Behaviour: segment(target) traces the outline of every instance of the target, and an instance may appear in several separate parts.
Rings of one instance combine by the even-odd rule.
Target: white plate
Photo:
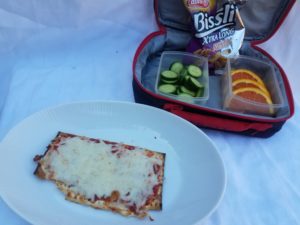
[[[183,119],[159,109],[139,104],[120,102],[82,102],[63,105],[36,113],[26,119],[10,131],[0,145],[0,177],[1,181],[0,190],[1,197],[14,211],[33,224],[44,225],[62,224],[66,225],[121,224],[149,224],[153,225],[160,224],[168,225],[181,224],[193,224],[203,219],[214,211],[219,203],[224,193],[226,177],[222,160],[211,140],[199,129]],[[32,174],[36,166],[32,158],[37,154],[42,154],[45,150],[47,145],[58,131],[62,131],[127,143],[166,153],[165,179],[163,193],[163,211],[149,213],[155,219],[152,223],[149,219],[142,220],[134,218],[128,218],[106,211],[99,210],[66,201],[63,195],[52,182],[39,180]]]

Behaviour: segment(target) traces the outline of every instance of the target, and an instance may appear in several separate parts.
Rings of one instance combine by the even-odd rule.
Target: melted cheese
[[[115,147],[102,141],[96,143],[91,141],[83,140],[77,137],[68,138],[62,142],[57,151],[53,151],[50,155],[50,167],[55,175],[55,179],[59,180],[70,186],[75,193],[79,193],[93,200],[95,195],[100,196],[110,196],[113,190],[117,190],[120,194],[120,198],[124,200],[128,200],[135,203],[137,207],[143,205],[147,199],[153,192],[153,186],[159,182],[153,170],[153,164],[162,165],[162,160],[154,157],[149,158],[145,154],[143,149],[138,147],[134,150],[126,150],[122,144],[114,144]],[[118,152],[113,152],[118,148]]]

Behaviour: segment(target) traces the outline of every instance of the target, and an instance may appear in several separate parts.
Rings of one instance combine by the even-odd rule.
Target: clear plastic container
[[[282,92],[280,88],[272,65],[266,62],[247,56],[239,56],[227,60],[227,64],[222,79],[222,84],[223,106],[225,110],[227,110],[242,113],[276,117],[277,112],[286,105],[283,99]],[[239,69],[239,75],[238,79],[247,78],[248,75],[242,74],[243,70],[247,70],[252,72],[260,78],[263,83],[262,85],[255,77],[248,78],[257,83],[248,83],[236,81],[237,75],[232,76],[233,73],[237,73]],[[267,103],[262,103],[257,98],[267,99]],[[256,98],[256,100],[251,100],[248,98]],[[253,92],[253,87],[257,91]],[[257,85],[258,82],[261,85]]]
[[[208,62],[207,58],[195,55],[191,53],[176,51],[164,51],[161,56],[157,73],[155,88],[156,93],[167,97],[186,102],[194,104],[201,104],[199,105],[205,104],[209,97],[209,89],[208,66]],[[199,78],[195,78],[204,86],[204,91],[201,97],[188,97],[175,94],[167,94],[163,92],[159,91],[159,86],[162,84],[161,79],[161,73],[166,70],[169,70],[171,66],[175,62],[181,62],[185,66],[192,65],[196,65],[202,70],[202,74]],[[177,85],[179,84],[174,84]]]

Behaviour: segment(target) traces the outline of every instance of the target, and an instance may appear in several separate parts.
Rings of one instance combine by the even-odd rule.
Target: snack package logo
[[[187,0],[186,5],[187,3],[187,7],[192,8],[195,10],[195,9],[199,9],[208,8],[209,6],[209,0]]]
[[[184,3],[187,8],[192,12],[198,12],[199,10],[203,11],[208,12],[212,9],[215,4],[214,5],[214,1],[211,2],[211,0],[185,0]]]
[[[237,7],[233,4],[226,3],[222,8],[218,10],[214,16],[210,16],[207,12],[200,12],[196,13],[193,15],[196,32],[195,36],[198,38],[202,38],[220,29],[231,26],[235,26],[235,19]]]

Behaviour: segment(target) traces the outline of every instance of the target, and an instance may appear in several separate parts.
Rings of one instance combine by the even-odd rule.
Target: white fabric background
[[[157,29],[151,0],[117,0],[113,1],[93,0],[53,0],[49,1],[27,0],[12,0],[0,2],[0,140],[15,125],[27,116],[46,107],[77,100],[113,100],[134,101],[131,84],[132,76],[132,60],[137,46],[147,34]],[[289,225],[300,224],[300,113],[300,78],[299,73],[300,29],[300,3],[298,1],[276,34],[262,46],[280,63],[288,75],[295,99],[295,115],[284,126],[280,132],[268,139],[251,138],[210,130],[204,130],[218,146],[227,170],[228,184],[224,198],[218,210],[203,223],[210,225],[249,225],[276,224]],[[0,225],[24,225],[29,224],[16,214],[0,199]]]

